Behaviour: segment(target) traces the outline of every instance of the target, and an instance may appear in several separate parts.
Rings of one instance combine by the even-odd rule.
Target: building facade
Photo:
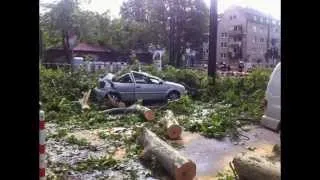
[[[281,44],[280,43],[281,38],[280,27],[280,21],[256,10],[237,6],[233,6],[226,10],[223,15],[219,18],[218,23],[217,46],[217,63],[222,62],[236,66],[241,61],[253,64],[266,65],[274,65],[280,61]],[[203,59],[207,61],[208,53],[208,43],[204,41],[203,48]],[[273,53],[266,53],[271,51]]]

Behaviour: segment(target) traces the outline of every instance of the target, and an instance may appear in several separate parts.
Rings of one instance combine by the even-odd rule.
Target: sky
[[[237,5],[250,7],[261,11],[267,14],[271,14],[274,17],[280,20],[281,14],[281,0],[218,0],[218,13],[221,13],[226,9],[232,5]],[[115,18],[119,17],[120,7],[125,0],[91,0],[91,3],[88,3],[89,0],[82,0],[82,2],[80,5],[81,8],[87,10],[95,11],[99,13],[102,13],[108,10],[110,11],[111,17]],[[57,1],[58,0],[40,0],[40,3],[49,3]],[[210,0],[204,0],[208,7],[210,7]],[[40,7],[40,14],[42,10]]]

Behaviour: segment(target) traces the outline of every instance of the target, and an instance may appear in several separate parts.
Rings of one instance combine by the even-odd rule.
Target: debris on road
[[[155,134],[149,130],[145,128],[143,128],[141,136],[139,138],[140,143],[143,145],[144,149],[143,153],[143,157],[148,159],[152,156],[155,156],[160,163],[161,163],[162,167],[166,169],[175,180],[193,180],[193,179],[196,175],[196,167],[195,163],[180,154],[179,152],[162,140]]]
[[[281,173],[280,168],[280,163],[274,163],[270,162],[267,158],[262,156],[258,154],[252,153],[246,152],[248,153],[241,153],[236,156],[233,160],[232,162],[235,168],[236,172],[240,179],[255,180],[280,180],[281,175],[279,174]]]

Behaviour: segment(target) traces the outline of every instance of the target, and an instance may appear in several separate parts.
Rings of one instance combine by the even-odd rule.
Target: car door
[[[279,67],[276,67],[275,71],[268,85],[267,92],[267,98],[268,102],[267,106],[266,115],[272,118],[279,120],[281,120],[281,66],[277,66]]]
[[[151,100],[159,100],[161,97],[161,84],[159,84],[159,81],[151,81],[151,79],[147,76],[143,74],[133,72],[132,74],[134,78],[135,82],[135,93],[136,99]]]
[[[134,101],[135,99],[134,93],[135,89],[134,81],[133,80],[130,74],[131,73],[128,73],[122,76],[118,79],[114,81],[114,87],[115,91],[119,93],[122,101]]]

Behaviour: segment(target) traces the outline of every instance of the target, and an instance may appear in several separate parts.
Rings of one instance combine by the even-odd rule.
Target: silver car
[[[159,78],[144,72],[131,71],[131,72],[122,75],[118,77],[104,78],[99,80],[99,87],[95,88],[95,93],[98,100],[103,100],[108,94],[114,99],[118,101],[129,102],[133,102],[137,100],[174,100],[179,98],[183,95],[187,93],[185,87],[180,84],[163,80]]]

